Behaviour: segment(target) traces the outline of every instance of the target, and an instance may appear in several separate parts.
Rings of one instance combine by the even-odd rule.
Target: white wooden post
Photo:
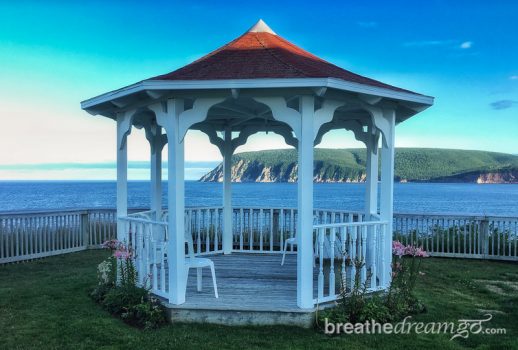
[[[179,120],[184,108],[184,102],[180,99],[169,99],[164,112],[163,107],[152,107],[156,114],[158,124],[164,127],[168,140],[168,238],[167,248],[169,283],[169,302],[172,304],[181,304],[185,302],[185,285],[186,281],[185,256],[185,233],[184,226],[185,212],[184,198],[185,194],[184,187],[184,144],[183,135],[179,130]]]
[[[393,199],[394,177],[394,155],[395,125],[395,110],[385,109],[382,116],[388,123],[388,127],[383,132],[383,138],[381,154],[381,183],[380,212],[381,220],[388,222],[384,238],[384,246],[380,248],[383,254],[383,266],[381,266],[381,276],[382,286],[386,287],[390,284],[391,276],[392,245],[393,221]]]
[[[123,217],[127,216],[127,199],[128,201],[127,192],[127,144],[126,140],[128,120],[129,116],[126,114],[119,114],[117,117],[117,218]],[[118,219],[117,230],[117,240],[128,242],[128,233],[125,229],[125,225]],[[130,124],[129,128],[131,128]]]
[[[369,126],[369,136],[367,144],[366,142],[367,149],[366,166],[367,178],[366,176],[365,208],[365,220],[370,221],[373,219],[372,214],[377,214],[378,208],[378,139],[375,134],[373,136],[373,126]],[[373,249],[374,245],[376,226],[369,226],[367,230],[367,242],[366,263],[367,267],[371,267],[375,263],[376,253]]]
[[[231,128],[227,126],[225,129],[225,133],[223,149],[223,222],[223,250],[224,254],[231,254],[233,242],[232,212],[231,175],[232,152],[233,154]]]
[[[301,308],[311,308],[314,306],[313,301],[313,207],[313,162],[314,156],[313,151],[314,134],[313,130],[314,126],[314,97],[310,96],[302,96],[300,100],[301,129],[298,142],[298,202],[297,263],[297,305]]]
[[[369,138],[366,151],[367,152],[366,165],[366,181],[365,204],[365,208],[366,220],[370,220],[372,214],[377,214],[378,206],[378,154],[377,150],[378,146],[377,142],[377,138],[373,136]]]
[[[162,140],[162,129],[160,126],[156,126],[156,133],[151,141],[153,144],[151,148],[151,159],[150,163],[151,171],[151,203],[150,207],[153,212],[154,210],[156,215],[155,220],[159,221],[161,219],[162,201],[162,149],[163,145]]]
[[[81,245],[86,248],[87,250],[90,244],[89,216],[89,212],[88,210],[80,214],[80,229],[81,235],[80,239],[82,243]]]

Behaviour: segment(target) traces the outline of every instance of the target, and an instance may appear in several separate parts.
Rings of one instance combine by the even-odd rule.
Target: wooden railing
[[[348,221],[340,223],[330,223],[314,225],[314,234],[316,238],[315,247],[315,254],[318,263],[316,267],[318,271],[317,288],[314,300],[316,304],[335,300],[342,295],[350,292],[358,278],[361,286],[365,285],[368,291],[376,291],[383,288],[383,273],[386,269],[388,262],[384,260],[383,248],[387,239],[387,222],[377,221],[354,221],[351,216]]]
[[[141,284],[146,285],[155,294],[166,297],[168,292],[167,275],[167,262],[166,255],[168,236],[167,222],[168,213],[166,209],[158,215],[153,211],[140,211],[119,219],[119,225],[123,225],[123,232],[127,234],[127,241],[134,251],[135,263]],[[279,209],[278,208],[233,208],[233,251],[245,253],[282,253],[282,249],[285,239],[294,237],[296,230],[297,210],[293,208]],[[219,207],[212,208],[188,208],[185,212],[185,226],[186,236],[192,238],[194,255],[202,255],[223,253],[222,234],[223,208]],[[325,211],[315,210],[314,215],[315,224],[336,225],[354,225],[354,221],[363,221],[363,215],[359,213],[350,213],[342,211]],[[343,232],[348,238],[355,237],[359,231],[354,227],[350,232],[344,228]],[[349,242],[347,248],[350,252],[355,244]],[[336,297],[334,292],[325,300],[331,300]],[[330,258],[322,253],[318,256],[322,259]],[[375,267],[371,267],[369,271],[375,271]],[[325,233],[324,229],[317,232]],[[189,253],[186,246],[185,254]],[[364,241],[362,247],[367,247]],[[364,253],[359,252],[363,258]],[[330,242],[335,242],[333,237]],[[334,270],[330,273],[334,276]],[[323,280],[322,275],[319,280]]]
[[[84,233],[88,236],[88,240],[86,243],[89,247],[97,247],[108,240],[116,238],[117,228],[116,211],[111,209],[107,209],[103,210],[90,210],[86,211],[88,226],[88,231]]]
[[[90,239],[87,228],[88,224],[88,211],[64,211],[62,212],[50,212],[12,213],[7,215],[3,214],[0,215],[0,264],[32,259],[78,251],[85,249]]]
[[[223,224],[222,226],[223,218],[222,208],[218,207],[213,207],[209,208],[187,208],[185,214],[186,223],[185,228],[187,233],[192,237],[194,250],[196,255],[203,255],[221,253],[223,252],[222,236]]]
[[[234,252],[275,253],[282,253],[284,242],[287,238],[296,237],[297,208],[282,208],[248,207],[246,208],[233,208],[232,224],[233,238],[232,248]],[[223,207],[210,207],[206,208],[186,208],[186,229],[191,235],[197,256],[223,252],[222,236],[223,232]],[[314,210],[315,223],[333,223],[346,222],[363,218],[363,214],[355,212],[322,210]],[[162,211],[161,220],[166,221],[168,211]],[[145,211],[144,215],[153,217],[153,213]],[[142,213],[136,213],[131,216],[142,216]]]
[[[444,257],[492,259],[518,261],[518,218],[503,217],[439,215],[395,214],[393,223],[394,239],[399,240],[406,244],[411,244],[421,246],[433,256]]]
[[[286,239],[295,237],[297,232],[297,224],[298,214],[296,208],[274,208],[251,207],[247,208],[234,208],[233,213],[233,250],[237,252],[276,253],[281,253]],[[314,210],[315,223],[346,222],[349,218],[361,216],[362,214],[343,211],[332,211]],[[293,250],[293,245],[288,249]]]
[[[167,298],[169,291],[169,287],[167,281],[168,277],[167,275],[168,269],[166,255],[168,236],[167,223],[163,221],[158,221],[150,219],[152,212],[131,215],[127,217],[119,218],[119,224],[123,226],[123,231],[127,233],[128,244],[133,250],[135,265],[140,285],[147,287],[155,294]]]
[[[26,260],[92,248],[97,248],[105,241],[116,237],[116,211],[112,209],[96,209],[46,212],[0,213],[0,264]],[[518,218],[471,216],[395,214],[393,223],[394,237],[406,244],[413,244],[421,246],[433,256],[509,260],[518,261]],[[295,236],[297,231],[297,210],[293,208],[282,208],[250,207],[233,209],[233,251],[239,252],[276,253],[281,252],[284,240]],[[186,208],[187,228],[191,233],[197,254],[214,254],[222,251],[222,208]],[[363,214],[343,211],[315,210],[315,224],[342,223],[364,221]],[[141,216],[146,214],[145,209],[133,209],[132,213],[138,212],[141,218],[154,220],[157,218]],[[166,221],[163,214],[159,221]]]

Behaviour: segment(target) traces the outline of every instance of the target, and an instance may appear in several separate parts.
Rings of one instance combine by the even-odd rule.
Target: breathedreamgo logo
[[[450,341],[460,337],[466,339],[472,334],[484,334],[489,335],[506,334],[506,328],[490,328],[484,327],[484,324],[490,321],[494,317],[490,314],[485,314],[483,319],[460,319],[456,322],[411,322],[412,316],[408,316],[403,320],[397,323],[380,323],[374,320],[367,321],[363,323],[330,323],[326,317],[324,323],[324,333],[329,335],[344,334],[451,334]]]

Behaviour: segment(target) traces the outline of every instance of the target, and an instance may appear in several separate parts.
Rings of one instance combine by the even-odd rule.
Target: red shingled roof
[[[236,79],[278,78],[337,78],[346,81],[404,92],[415,93],[374,80],[348,71],[330,63],[300,48],[274,33],[260,20],[258,30],[257,25],[240,37],[190,64],[167,74],[154,77],[147,80],[203,80]]]

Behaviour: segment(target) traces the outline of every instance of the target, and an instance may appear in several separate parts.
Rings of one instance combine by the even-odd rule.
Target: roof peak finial
[[[247,31],[250,32],[257,33],[260,32],[264,32],[276,35],[276,34],[262,19],[259,19],[259,21]]]

